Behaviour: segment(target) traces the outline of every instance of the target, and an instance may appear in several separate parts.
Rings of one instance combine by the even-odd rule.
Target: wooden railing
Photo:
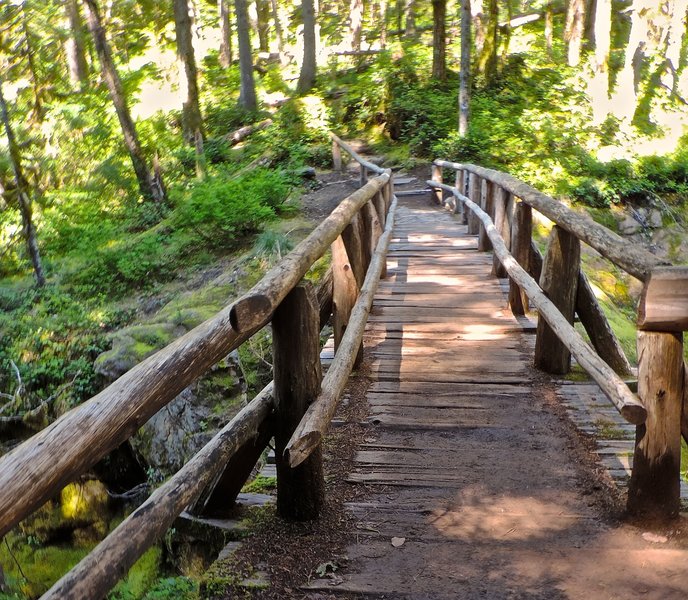
[[[683,359],[683,331],[688,329],[688,268],[667,266],[657,257],[592,220],[507,174],[473,165],[435,160],[430,185],[434,189],[438,203],[445,203],[445,193],[450,195],[449,207],[461,214],[469,233],[478,235],[478,250],[494,250],[494,274],[510,278],[509,304],[516,315],[524,315],[530,302],[537,308],[539,316],[535,344],[535,366],[547,372],[561,374],[569,372],[571,354],[596,382],[625,419],[637,426],[636,443],[627,506],[631,514],[667,518],[677,517],[680,506],[680,473],[681,435],[688,440],[688,376]],[[638,397],[618,375],[627,376],[631,368],[600,307],[580,266],[580,241],[586,243],[623,270],[644,282],[638,320]],[[544,259],[532,240],[532,208],[554,222]],[[572,326],[576,312],[595,349],[589,345]],[[442,183],[443,168],[456,172],[455,186]]]
[[[274,379],[177,473],[159,488],[73,569],[44,594],[44,598],[65,600],[103,597],[124,575],[142,553],[160,538],[186,507],[194,514],[208,514],[231,507],[271,437],[275,438],[277,477],[277,509],[287,519],[313,519],[322,508],[324,483],[319,445],[361,348],[361,339],[374,294],[384,267],[396,206],[390,172],[368,163],[333,135],[340,162],[340,147],[361,164],[362,187],[341,202],[338,207],[244,296],[184,336],[140,363],[96,396],[72,410],[0,459],[0,537],[136,432],[139,427],[199,377],[268,323],[272,324]],[[332,317],[336,354],[325,378],[321,378],[319,332]],[[332,266],[316,290],[303,277],[311,267],[331,246]],[[368,170],[376,175],[368,182]]]

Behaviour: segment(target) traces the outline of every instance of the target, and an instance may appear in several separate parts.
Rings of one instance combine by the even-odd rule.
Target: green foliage
[[[249,493],[268,493],[274,491],[276,488],[276,477],[268,477],[258,474],[251,482],[246,484],[242,489],[242,492]]]
[[[161,564],[162,554],[162,549],[158,546],[153,546],[146,551],[136,562],[131,568],[125,578],[121,580],[108,596],[108,600],[139,600],[151,589],[157,579]]]
[[[162,579],[155,584],[150,591],[146,593],[142,600],[194,600],[198,594],[198,583],[187,577],[171,577]]]

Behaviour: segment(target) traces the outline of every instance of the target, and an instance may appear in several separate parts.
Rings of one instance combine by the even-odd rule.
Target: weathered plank
[[[644,285],[638,309],[638,328],[642,330],[683,332],[688,330],[688,267],[663,267],[652,270]]]

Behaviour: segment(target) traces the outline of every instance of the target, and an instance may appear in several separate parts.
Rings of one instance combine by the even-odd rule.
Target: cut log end
[[[635,425],[640,425],[646,422],[647,416],[647,410],[643,406],[639,405],[627,404],[622,407],[620,411],[621,416],[629,423]]]
[[[238,332],[244,332],[248,331],[264,322],[270,316],[272,304],[268,298],[261,294],[256,294],[239,299],[230,309],[230,323],[233,329]]]
[[[311,431],[289,442],[284,452],[286,460],[291,468],[295,468],[305,461],[316,448],[321,444],[322,436],[319,431]]]

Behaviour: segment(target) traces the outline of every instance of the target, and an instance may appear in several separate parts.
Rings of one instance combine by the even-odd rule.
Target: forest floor
[[[688,523],[684,517],[668,526],[625,520],[622,495],[598,463],[594,440],[576,430],[556,394],[556,383],[532,368],[532,338],[506,310],[499,281],[488,276],[491,257],[479,254],[451,216],[429,207],[428,199],[402,198],[396,237],[390,249],[388,277],[381,285],[366,336],[366,357],[362,369],[353,377],[345,401],[326,444],[327,504],[321,520],[311,524],[286,524],[270,514],[240,552],[239,563],[248,574],[253,567],[265,572],[270,587],[252,592],[254,598],[319,600],[365,598],[405,599],[500,598],[684,598],[688,592]],[[413,285],[435,272],[448,288],[425,284],[437,295],[414,299]],[[421,251],[414,258],[408,250],[414,244],[438,251],[432,259]]]

